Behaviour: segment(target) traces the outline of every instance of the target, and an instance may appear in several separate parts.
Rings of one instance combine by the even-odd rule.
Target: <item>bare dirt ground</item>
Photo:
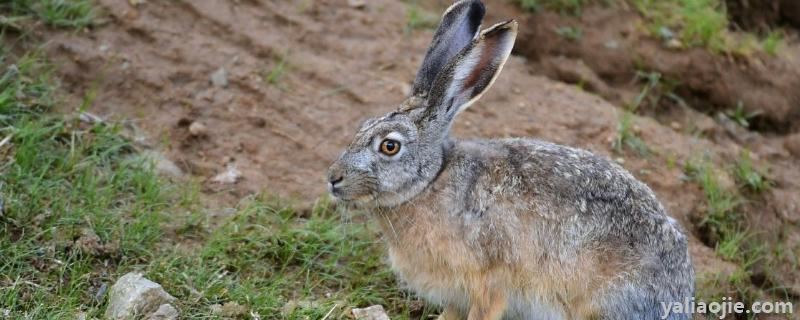
[[[103,117],[130,122],[139,128],[140,142],[161,151],[191,177],[201,180],[206,201],[212,209],[224,207],[247,195],[262,192],[309,203],[325,193],[325,169],[349,141],[357,125],[365,118],[392,110],[403,99],[433,31],[408,29],[405,2],[386,0],[368,1],[364,8],[351,7],[345,0],[315,1],[148,1],[134,7],[126,1],[100,0],[107,21],[85,32],[50,34],[47,49],[57,64],[65,88],[76,102],[97,93],[88,110]],[[700,240],[702,233],[694,226],[705,202],[700,188],[685,178],[681,163],[703,154],[720,164],[732,162],[744,148],[752,151],[757,163],[767,165],[773,187],[744,206],[748,225],[772,248],[783,248],[789,257],[764,279],[770,286],[786,288],[795,297],[800,296],[800,276],[796,264],[800,253],[800,101],[800,47],[792,39],[778,57],[759,55],[748,59],[715,55],[700,49],[673,51],[639,34],[635,15],[599,8],[586,10],[581,17],[563,17],[554,13],[530,14],[505,1],[487,1],[490,24],[505,18],[521,19],[521,32],[516,52],[487,96],[462,114],[455,128],[456,137],[535,137],[588,149],[615,159],[652,187],[669,211],[692,233],[691,250],[698,273],[724,274],[736,269]],[[682,82],[676,90],[689,104],[655,107],[636,117],[634,129],[653,152],[648,156],[614,152],[610,143],[615,139],[622,105],[640,90],[634,61]],[[740,100],[746,108],[762,110],[751,131],[732,124],[716,113],[734,106]],[[573,42],[555,34],[556,27],[581,26],[586,41]],[[233,164],[243,177],[235,183],[216,183],[213,178]],[[210,80],[223,67],[228,85]],[[435,13],[445,4],[437,2],[428,8]]]

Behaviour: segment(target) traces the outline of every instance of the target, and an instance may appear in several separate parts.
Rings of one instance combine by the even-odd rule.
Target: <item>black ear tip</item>
[[[470,25],[475,26],[479,26],[484,18],[486,10],[482,2],[478,0],[472,2],[469,11],[469,17]]]

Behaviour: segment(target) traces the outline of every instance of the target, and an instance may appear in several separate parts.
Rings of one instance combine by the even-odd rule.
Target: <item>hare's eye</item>
[[[401,147],[401,146],[400,142],[395,140],[389,139],[385,139],[381,142],[380,147],[380,152],[386,155],[392,156],[398,153]]]

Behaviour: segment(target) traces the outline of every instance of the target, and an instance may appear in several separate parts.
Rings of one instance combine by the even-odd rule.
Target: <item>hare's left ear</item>
[[[511,53],[517,32],[517,23],[513,20],[499,23],[483,31],[446,66],[434,81],[426,102],[427,106],[420,119],[423,126],[445,133],[449,130],[450,124],[457,114],[468,107],[482,95],[494,82]]]

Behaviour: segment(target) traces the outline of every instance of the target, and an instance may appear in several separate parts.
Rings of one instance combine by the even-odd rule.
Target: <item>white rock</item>
[[[179,313],[176,308],[169,304],[162,304],[156,311],[147,318],[149,320],[175,320],[179,318]]]
[[[352,309],[352,312],[356,320],[390,320],[384,309],[381,305],[374,305],[369,307],[360,309]]]
[[[188,129],[191,135],[197,137],[207,136],[208,131],[207,127],[201,122],[196,121],[191,123]]]
[[[210,78],[211,82],[214,86],[221,87],[227,87],[228,85],[228,74],[225,68],[221,67],[212,74]]]
[[[224,184],[232,184],[237,182],[242,176],[241,172],[238,170],[234,164],[230,164],[226,166],[226,170],[220,173],[211,179],[212,183],[213,182]]]
[[[153,166],[152,168],[158,173],[162,175],[177,178],[182,177],[184,174],[182,170],[172,161],[162,154],[158,152],[150,150],[142,152],[142,157],[151,162]]]
[[[132,272],[120,277],[110,290],[109,301],[105,314],[105,319],[118,320],[127,320],[150,314],[159,310],[162,305],[170,303],[177,299],[169,294],[158,284],[143,277],[141,273]]]
[[[366,7],[366,1],[364,0],[348,0],[348,5],[351,7],[359,9],[364,9],[362,8]]]

